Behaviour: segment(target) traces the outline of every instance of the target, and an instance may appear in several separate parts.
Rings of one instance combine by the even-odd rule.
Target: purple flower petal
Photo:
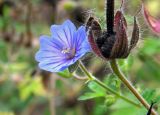
[[[56,61],[57,62],[53,62],[49,60],[47,61],[41,62],[39,63],[39,67],[47,71],[54,72],[58,72],[63,70],[67,68],[69,63],[65,60],[62,60],[58,62]]]
[[[72,43],[76,45],[77,51],[82,50],[80,49],[88,50],[85,52],[91,51],[91,48],[88,41],[86,37],[87,36],[85,31],[85,27],[83,26],[79,27],[79,28],[76,33],[75,35],[76,41],[75,42],[77,43]]]
[[[38,51],[35,56],[35,58],[38,62],[43,61],[48,59],[57,60],[61,60],[65,59],[64,54],[60,53],[57,53],[49,51]]]
[[[87,40],[86,37],[85,27],[83,26],[79,27],[79,28],[74,36],[76,38],[73,44],[74,44],[79,47],[85,39],[86,40]]]
[[[69,20],[67,20],[61,25],[52,25],[51,28],[52,37],[55,39],[59,39],[59,41],[61,41],[65,46],[70,47],[71,46],[71,42],[73,38],[74,33],[76,32],[76,28],[73,23]]]
[[[41,36],[40,37],[40,49],[43,50],[49,50],[47,51],[52,50],[53,52],[53,50],[57,51],[61,51],[63,47],[62,43],[58,41],[53,40],[55,41],[51,41],[51,38],[47,36],[43,36],[45,35]]]
[[[76,33],[76,28],[74,24],[69,20],[65,21],[63,24],[64,29],[65,27],[65,31],[67,34],[68,38],[70,38],[70,41],[69,41],[71,45],[73,43],[71,42],[75,39],[74,36],[75,31]]]

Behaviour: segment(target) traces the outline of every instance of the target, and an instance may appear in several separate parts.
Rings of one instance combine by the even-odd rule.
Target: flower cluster
[[[67,20],[61,25],[52,25],[51,28],[51,36],[48,36],[44,35],[40,37],[40,48],[38,52],[36,54],[35,58],[39,63],[39,67],[44,70],[52,72],[57,72],[62,71],[68,67],[73,64],[88,52],[91,50],[90,46],[87,41],[85,27],[83,26],[79,27],[77,31],[76,28],[74,24],[69,20]]]

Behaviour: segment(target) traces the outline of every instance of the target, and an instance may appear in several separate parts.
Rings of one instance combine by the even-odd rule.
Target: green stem
[[[117,63],[116,64],[116,60],[111,60],[110,63],[111,67],[113,71],[117,76],[129,89],[136,97],[147,110],[149,110],[150,106],[147,102],[139,93],[134,87],[126,78],[122,72],[120,70]],[[152,111],[152,115],[157,115],[157,114],[153,108]]]
[[[90,81],[94,81],[102,87],[111,93],[124,100],[129,103],[138,107],[142,107],[140,105],[125,97],[121,95],[115,91],[110,88],[102,82],[90,74],[85,67],[81,61],[80,60],[79,66],[81,69],[86,75],[89,79]]]

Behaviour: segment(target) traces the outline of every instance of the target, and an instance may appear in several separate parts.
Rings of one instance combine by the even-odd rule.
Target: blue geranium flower
[[[61,25],[52,25],[51,28],[51,36],[46,36],[44,35],[40,37],[40,48],[38,52],[36,54],[35,58],[39,63],[39,67],[44,70],[52,72],[57,72],[62,71],[68,67],[69,66],[73,64],[79,59],[83,56],[86,54],[84,53],[91,51],[91,49],[86,37],[85,27],[83,26],[79,27],[77,31],[76,28],[74,24],[69,20],[67,20]]]

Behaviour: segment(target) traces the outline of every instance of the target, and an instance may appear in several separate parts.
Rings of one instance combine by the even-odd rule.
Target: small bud
[[[116,102],[116,100],[115,96],[111,95],[107,95],[105,100],[105,104],[106,106],[110,106]]]

